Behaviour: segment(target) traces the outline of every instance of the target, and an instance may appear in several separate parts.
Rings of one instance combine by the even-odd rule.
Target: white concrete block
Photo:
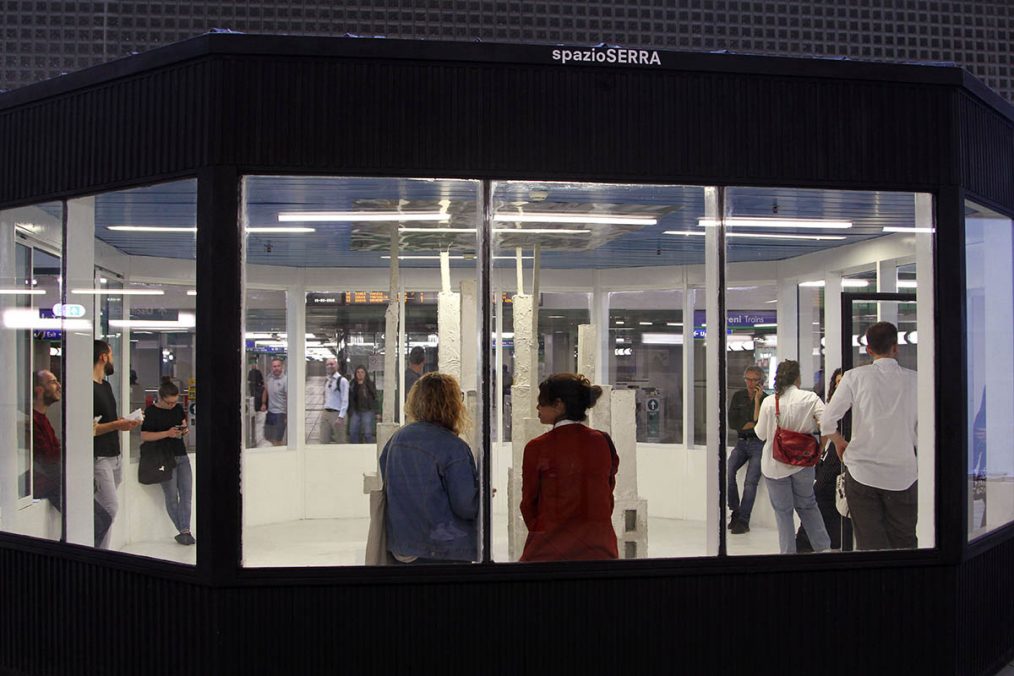
[[[612,391],[608,401],[611,412],[611,436],[616,447],[620,460],[615,492],[616,497],[631,498],[637,496],[637,473],[635,391],[629,389]]]
[[[476,281],[473,279],[460,282],[460,306],[459,310],[460,322],[460,381],[463,391],[478,389],[479,349]]]
[[[612,436],[612,407],[611,403],[612,389],[611,385],[601,385],[603,392],[595,406],[588,410],[588,422],[589,427],[599,430]]]

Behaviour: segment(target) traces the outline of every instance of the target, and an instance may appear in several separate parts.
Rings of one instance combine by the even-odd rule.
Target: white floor
[[[243,565],[250,567],[284,567],[361,565],[364,559],[365,542],[368,528],[368,518],[355,519],[312,519],[249,527],[244,532]],[[706,530],[704,522],[648,517],[648,558],[674,558],[706,556]],[[728,535],[728,550],[731,555],[777,554],[777,532],[773,529],[756,527],[744,535]],[[122,552],[191,564],[196,563],[196,547],[179,545],[171,539],[165,542],[136,543],[123,548]],[[493,556],[496,561],[508,561],[505,519],[496,519],[494,523]]]

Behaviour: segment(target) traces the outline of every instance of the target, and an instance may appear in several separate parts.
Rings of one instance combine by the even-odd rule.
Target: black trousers
[[[900,491],[880,489],[860,483],[846,471],[846,492],[856,543],[856,548],[860,550],[913,549],[917,547],[916,527],[918,512],[918,500],[917,481],[908,488]]]

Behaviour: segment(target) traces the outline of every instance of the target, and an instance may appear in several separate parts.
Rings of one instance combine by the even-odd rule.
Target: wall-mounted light
[[[935,232],[935,228],[929,227],[910,227],[886,226],[882,228],[882,232],[895,233],[917,233],[930,234]]]
[[[166,293],[160,289],[115,289],[93,288],[77,288],[71,290],[71,294],[94,295],[111,295],[115,296],[122,295],[135,295],[160,296]]]
[[[492,232],[503,234],[554,234],[558,235],[565,234],[588,234],[592,231],[585,229],[562,229],[540,228],[531,228],[527,229],[519,228],[494,228]]]

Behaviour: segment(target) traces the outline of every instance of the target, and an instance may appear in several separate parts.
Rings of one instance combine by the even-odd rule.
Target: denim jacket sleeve
[[[457,449],[444,469],[444,481],[451,508],[455,515],[461,519],[472,520],[476,518],[478,511],[478,484],[476,466],[470,449],[462,441],[461,448]]]

